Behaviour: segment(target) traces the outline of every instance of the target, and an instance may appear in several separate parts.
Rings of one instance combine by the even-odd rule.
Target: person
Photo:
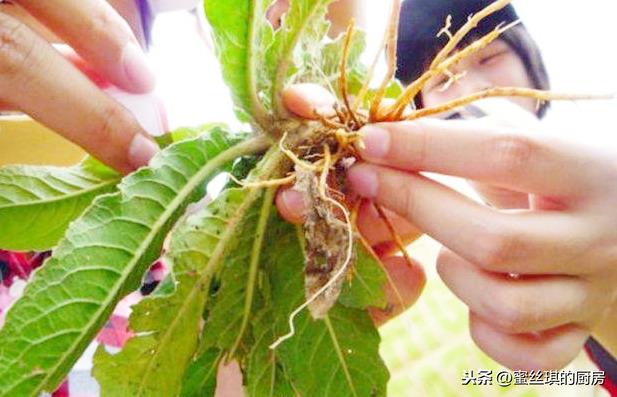
[[[397,224],[399,233],[408,239],[416,237],[419,229],[444,245],[437,261],[437,271],[446,285],[468,306],[471,337],[480,348],[498,362],[512,369],[539,370],[562,368],[578,355],[585,344],[593,357],[607,373],[606,385],[614,387],[617,377],[617,262],[616,200],[617,153],[572,142],[542,133],[544,127],[537,121],[547,111],[548,105],[537,107],[534,99],[512,99],[508,118],[486,117],[469,120],[442,120],[437,118],[368,125],[361,130],[363,145],[357,145],[362,160],[348,171],[348,184],[355,193],[398,214]],[[443,75],[430,80],[415,104],[421,107],[432,107],[458,97],[495,86],[512,86],[549,89],[548,79],[539,51],[523,24],[518,24],[493,43],[449,70],[455,75],[465,75],[452,84]],[[490,4],[489,0],[446,1],[406,0],[402,7],[398,45],[398,77],[407,84],[419,76],[445,42],[447,36],[436,38],[448,15],[452,15],[452,32],[470,16]],[[316,94],[317,87],[291,87],[287,94],[297,115],[310,117],[313,108],[322,109],[329,94]],[[466,178],[472,182],[487,203],[479,203],[420,173],[429,172]],[[277,196],[277,204],[282,215],[291,222],[301,222],[303,210],[302,198],[291,189],[283,189]],[[359,212],[359,230],[378,245],[387,244],[388,236],[376,215],[367,210]],[[497,25],[518,20],[515,9],[510,5],[481,23],[463,45],[494,29]]]

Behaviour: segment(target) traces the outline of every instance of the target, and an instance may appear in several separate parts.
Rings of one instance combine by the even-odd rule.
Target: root
[[[284,178],[268,180],[264,181],[252,182],[246,182],[238,180],[233,174],[227,173],[228,177],[235,183],[239,185],[243,188],[255,189],[272,187],[288,185],[295,181],[295,175],[291,175]]]
[[[370,107],[369,118],[369,122],[373,122],[379,119],[379,113],[381,109],[381,103],[384,97],[388,85],[395,75],[396,70],[397,37],[401,8],[401,0],[393,0],[392,5],[392,10],[389,21],[387,33],[386,56],[387,54],[387,71],[385,76],[375,95]]]
[[[337,282],[347,271],[353,255],[353,242],[354,240],[349,213],[343,205],[332,199],[326,196],[327,201],[341,210],[345,218],[346,225],[348,226],[348,244],[346,257],[342,267],[338,271],[329,281],[290,314],[288,321],[290,331],[286,334],[278,338],[275,342],[270,345],[270,349],[275,349],[282,343],[295,335],[295,327],[294,323],[295,317],[317,299],[322,294]]]
[[[436,69],[456,48],[468,33],[476,27],[483,19],[504,8],[512,2],[512,0],[498,0],[471,16],[463,26],[452,36],[448,42],[436,56],[429,67],[429,69]]]
[[[511,28],[511,24],[504,28],[498,28],[482,38],[473,43],[461,52],[459,52],[460,56],[456,54],[449,58],[450,53],[458,46],[465,36],[485,18],[494,13],[507,6],[513,0],[498,0],[487,7],[469,18],[467,22],[453,35],[449,35],[450,38],[445,46],[437,54],[426,72],[408,86],[395,102],[385,113],[383,120],[397,120],[401,118],[405,109],[414,99],[430,79],[457,63],[465,57],[482,48],[495,39],[506,29]],[[448,19],[446,25],[440,32],[448,30],[449,32]],[[476,45],[477,41],[481,43]],[[475,45],[480,48],[474,48]],[[472,49],[467,50],[470,46]]]
[[[387,215],[384,210],[380,205],[374,204],[375,207],[380,217],[385,223],[394,241],[398,248],[401,252],[407,263],[410,268],[414,267],[414,263],[407,250],[400,236],[395,229],[393,224],[390,219]]]
[[[449,39],[449,40],[453,40],[453,36],[450,30],[450,29],[452,25],[452,16],[448,14],[444,27],[437,33],[436,37],[440,37],[445,34]]]
[[[495,29],[484,36],[476,40],[461,50],[450,56],[436,67],[434,69],[442,70],[451,68],[457,64],[463,59],[476,52],[487,47],[504,33],[516,26],[521,24],[521,20],[516,20],[506,25],[502,24],[498,25]]]
[[[355,99],[351,109],[354,113],[357,111],[369,90],[370,84],[372,80],[378,63],[380,59],[382,53],[387,44],[388,39],[390,30],[386,29],[379,47],[370,65],[368,70],[366,79],[364,83],[358,93]]]
[[[413,120],[446,112],[459,107],[464,106],[481,99],[492,97],[526,97],[535,99],[541,102],[552,100],[587,100],[610,99],[614,97],[610,95],[582,95],[562,94],[546,91],[533,89],[514,87],[498,87],[490,89],[484,90],[465,97],[459,98],[435,107],[420,109],[413,112],[404,120]]]
[[[283,136],[279,142],[279,149],[291,159],[294,163],[296,165],[306,170],[313,171],[318,171],[319,168],[312,164],[298,158],[292,151],[288,149],[284,146],[284,142],[288,136],[286,131]]]
[[[350,44],[354,29],[354,20],[352,19],[347,29],[345,36],[343,48],[343,53],[341,58],[340,67],[340,79],[339,84],[342,98],[348,114],[353,122],[357,125],[359,125],[358,119],[357,120],[350,104],[347,89],[347,66],[349,55]]]

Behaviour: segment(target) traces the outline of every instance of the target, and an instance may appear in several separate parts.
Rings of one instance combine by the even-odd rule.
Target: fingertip
[[[302,195],[298,192],[289,188],[281,189],[275,199],[278,210],[281,216],[288,222],[295,224],[302,224],[304,220],[305,208],[305,204]]]
[[[404,257],[398,256],[393,256],[383,259],[382,261],[391,281],[388,281],[384,288],[385,293],[388,303],[386,309],[373,308],[369,308],[369,312],[375,324],[379,326],[392,319],[403,312],[414,304],[420,296],[426,283],[426,276],[423,268],[419,263],[414,261],[410,267]]]
[[[352,190],[364,198],[376,198],[379,190],[379,178],[376,171],[373,166],[365,163],[360,163],[349,169],[347,176],[347,183]]]
[[[394,282],[395,286],[399,288],[400,294],[407,308],[411,306],[419,297],[426,283],[426,277],[425,272],[421,264],[415,261],[409,264],[405,258],[401,256],[393,256],[383,260],[386,270]],[[388,284],[386,288],[390,290],[389,293],[396,297],[393,290],[393,286]]]
[[[133,138],[129,146],[128,158],[130,166],[134,169],[137,169],[144,166],[147,166],[150,161],[160,150],[157,144],[143,134],[137,133]]]
[[[336,102],[336,98],[326,89],[316,84],[304,83],[291,85],[284,90],[282,95],[283,101],[288,110],[298,116],[308,119],[316,119],[315,113],[325,116],[330,116],[335,114],[334,110],[334,106]]]

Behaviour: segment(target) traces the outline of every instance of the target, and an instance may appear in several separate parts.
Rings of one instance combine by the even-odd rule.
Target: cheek
[[[517,87],[532,88],[532,84],[530,79],[522,62],[518,57],[514,56],[505,58],[495,65],[486,66],[484,69],[484,73],[488,76],[493,86],[508,86]]]
[[[453,85],[448,90],[442,91],[438,89],[434,89],[429,91],[422,91],[422,101],[425,108],[437,106],[446,102],[451,101],[464,95],[458,88]]]

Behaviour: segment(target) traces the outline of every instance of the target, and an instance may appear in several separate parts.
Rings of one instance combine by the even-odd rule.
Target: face
[[[513,87],[534,88],[522,61],[507,43],[498,39],[483,49],[460,62],[451,72],[455,74],[466,73],[463,77],[446,88],[447,76],[443,75],[435,77],[429,81],[422,91],[423,102],[425,107],[432,107],[460,97],[469,95],[475,92],[494,87]],[[525,109],[535,114],[536,110],[536,101],[528,98],[512,98],[511,100]]]

